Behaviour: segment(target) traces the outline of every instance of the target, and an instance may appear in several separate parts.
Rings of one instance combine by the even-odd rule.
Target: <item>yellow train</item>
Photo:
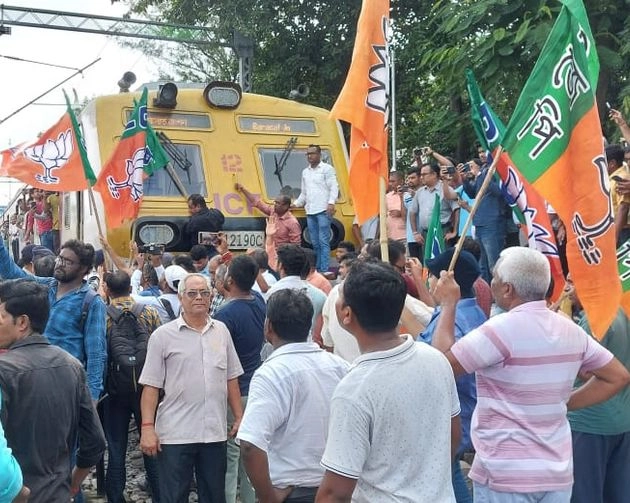
[[[181,228],[188,218],[187,195],[201,193],[209,206],[221,210],[227,219],[224,226],[231,249],[236,250],[264,245],[265,218],[233,187],[238,182],[270,204],[280,192],[296,198],[300,191],[301,173],[307,165],[305,153],[309,144],[319,144],[322,149],[322,160],[335,166],[340,188],[336,216],[332,224],[331,249],[346,237],[350,238],[354,212],[348,188],[348,154],[339,122],[330,118],[327,110],[290,100],[241,92],[237,84],[216,82],[207,86],[164,84],[149,85],[148,117],[171,160],[172,169],[160,170],[144,181],[144,200],[138,218],[128,226],[106,230],[108,240],[120,254],[127,255],[129,239],[134,239],[140,244],[156,243],[164,245],[167,251],[186,251]],[[139,99],[140,93],[122,93],[93,99],[80,114],[88,155],[96,173],[111,154],[133,108],[133,99]],[[98,244],[98,227],[86,192],[70,192],[62,195],[61,240],[76,238]],[[304,230],[306,226],[303,209],[295,212]],[[97,192],[95,197],[103,223],[100,198]],[[304,242],[309,243],[308,233],[303,232]]]

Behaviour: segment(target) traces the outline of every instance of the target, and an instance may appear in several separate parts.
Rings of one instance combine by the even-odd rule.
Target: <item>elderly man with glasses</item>
[[[242,417],[242,410],[238,379],[243,370],[227,327],[222,322],[212,319],[208,314],[211,296],[210,279],[196,272],[187,276],[177,285],[181,306],[181,315],[176,319],[158,328],[150,337],[144,367],[139,381],[144,387],[141,402],[142,425],[140,446],[144,455],[157,456],[160,488],[160,495],[163,501],[187,501],[194,469],[199,502],[225,501],[225,485],[227,437],[227,406],[228,402],[235,419],[230,435],[235,435]],[[164,389],[165,395],[156,414],[160,391]]]

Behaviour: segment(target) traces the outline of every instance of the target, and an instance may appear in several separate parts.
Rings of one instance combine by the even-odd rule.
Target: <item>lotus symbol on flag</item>
[[[143,186],[144,166],[150,162],[152,158],[151,150],[147,147],[142,147],[135,151],[131,159],[126,159],[126,167],[127,179],[120,181],[116,181],[113,176],[107,176],[107,182],[108,188],[111,195],[114,199],[120,199],[120,189],[130,189],[130,196],[134,202],[139,202],[143,195]]]
[[[73,139],[71,130],[69,129],[64,132],[61,132],[56,140],[47,139],[43,144],[35,145],[24,150],[24,156],[33,161],[42,165],[44,169],[44,174],[36,174],[35,179],[40,182],[46,184],[56,184],[60,181],[58,177],[53,176],[53,170],[60,169],[68,162],[73,153]]]

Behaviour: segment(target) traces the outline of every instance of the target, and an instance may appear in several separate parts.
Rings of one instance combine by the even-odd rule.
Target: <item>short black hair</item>
[[[403,257],[406,253],[406,249],[405,246],[402,242],[389,239],[388,240],[389,263],[393,264],[399,260],[402,255]],[[367,251],[368,255],[369,255],[380,260],[382,260],[380,241],[374,240],[368,246]]]
[[[91,269],[94,259],[95,251],[93,246],[88,243],[84,243],[76,239],[72,239],[65,242],[61,247],[62,250],[67,248],[74,252],[79,260],[79,264],[84,267]]]
[[[36,332],[42,334],[45,330],[49,315],[49,309],[48,290],[45,286],[30,279],[20,278],[22,279],[10,280],[0,282],[0,302],[5,303],[5,310],[14,317],[24,315],[28,316],[32,329]]]
[[[203,208],[207,207],[205,199],[203,195],[199,194],[191,194],[188,198],[188,202],[194,206],[199,206]]]
[[[291,198],[289,195],[285,194],[281,194],[276,197],[283,205],[290,205],[291,203]]]
[[[302,277],[306,268],[308,268],[308,260],[303,248],[294,244],[289,244],[278,247],[277,254],[278,263],[281,264],[285,271],[286,275],[291,276],[298,276]]]
[[[202,244],[199,244],[192,246],[189,253],[192,260],[195,261],[201,260],[204,258],[208,258],[208,252],[207,248],[203,245]]]
[[[269,260],[267,252],[261,248],[257,248],[253,250],[251,257],[252,256],[255,261],[260,269],[267,270],[269,269]]]
[[[343,285],[343,303],[351,308],[359,324],[366,332],[371,333],[390,331],[397,328],[404,305],[407,292],[406,285],[401,275],[390,265],[383,263],[369,263],[357,261],[350,269]]]
[[[441,169],[439,165],[437,164],[430,164],[431,170],[439,177],[441,173]]]
[[[411,168],[407,170],[407,175],[416,174],[418,177],[420,174],[420,167],[411,167]]]
[[[339,262],[342,264],[345,263],[349,268],[359,257],[357,256],[359,255],[354,252],[348,252],[341,258]]]
[[[316,267],[316,263],[317,259],[314,250],[310,248],[303,248],[305,254],[308,262],[309,268],[309,273],[311,268],[312,269]]]
[[[321,154],[321,147],[319,145],[315,144],[311,144],[307,147],[309,148],[313,148],[317,150],[317,152]]]
[[[112,298],[126,296],[130,295],[131,279],[128,273],[122,270],[118,270],[107,275],[104,279]]]
[[[345,249],[349,252],[355,252],[356,250],[355,244],[349,241],[341,241],[337,246],[337,248],[341,248]]]
[[[179,254],[174,257],[172,263],[174,265],[178,265],[185,269],[188,273],[195,273],[196,271],[191,256],[187,254]]]
[[[479,242],[470,236],[466,236],[462,244],[462,249],[468,251],[474,256],[477,261],[479,261],[481,256],[481,250]]]
[[[33,260],[33,271],[35,276],[44,277],[53,277],[55,267],[55,263],[56,257],[53,255],[46,255]]]
[[[622,166],[624,159],[624,149],[618,144],[612,144],[605,147],[605,153],[607,161],[615,161],[618,166]]]
[[[303,290],[291,289],[281,289],[272,294],[267,302],[267,307],[266,316],[274,333],[283,340],[293,342],[306,342],[311,328],[312,319],[314,312],[313,304],[307,294]]]
[[[238,288],[242,291],[250,291],[254,284],[258,274],[259,268],[254,259],[247,255],[240,255],[233,258],[228,267],[228,271],[227,276],[231,278]]]

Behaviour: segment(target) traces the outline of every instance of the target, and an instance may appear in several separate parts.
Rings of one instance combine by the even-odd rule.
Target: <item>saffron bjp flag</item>
[[[630,240],[626,240],[617,250],[617,256],[618,270],[622,288],[621,306],[626,314],[630,317]]]
[[[140,101],[137,102],[118,143],[111,156],[101,170],[96,183],[94,189],[99,192],[104,205],[107,227],[111,229],[119,227],[126,221],[137,217],[143,196],[143,181],[155,171],[166,166],[169,160],[154,131],[148,122],[147,101],[148,90],[144,88]]]
[[[388,159],[387,155],[389,102],[389,64],[386,40],[389,18],[389,0],[363,0],[351,64],[344,86],[331,112],[332,117],[350,123],[351,127],[349,184],[359,225],[379,213],[379,178],[388,179]]]
[[[595,43],[589,25],[585,9],[581,0],[561,0],[563,7],[538,60],[523,90],[501,143],[509,156],[511,165],[518,166],[523,176],[554,208],[565,225],[567,232],[567,256],[570,272],[590,325],[596,338],[602,338],[615,316],[621,299],[621,287],[617,266],[613,214],[601,128],[595,96],[599,65]]]
[[[83,190],[95,182],[95,177],[88,159],[79,124],[66,95],[67,110],[57,123],[45,132],[34,142],[28,142],[1,152],[0,175],[15,178],[31,186],[49,191],[76,191]]]
[[[440,218],[441,206],[441,202],[438,194],[436,194],[431,219],[429,223],[424,250],[424,265],[429,260],[434,258],[444,251],[446,247]]]
[[[546,207],[545,201],[521,175],[518,167],[510,164],[508,154],[502,153],[497,161],[496,169],[502,183],[502,189],[509,205],[517,208],[527,227],[527,234],[529,247],[538,250],[546,256],[550,264],[551,274],[554,281],[554,289],[552,293],[552,300],[557,300],[563,291],[565,280],[563,273],[555,236]],[[472,71],[467,69],[467,87],[470,98],[471,110],[473,125],[479,141],[486,150],[494,151],[499,145],[506,128],[496,115],[481,93]]]

